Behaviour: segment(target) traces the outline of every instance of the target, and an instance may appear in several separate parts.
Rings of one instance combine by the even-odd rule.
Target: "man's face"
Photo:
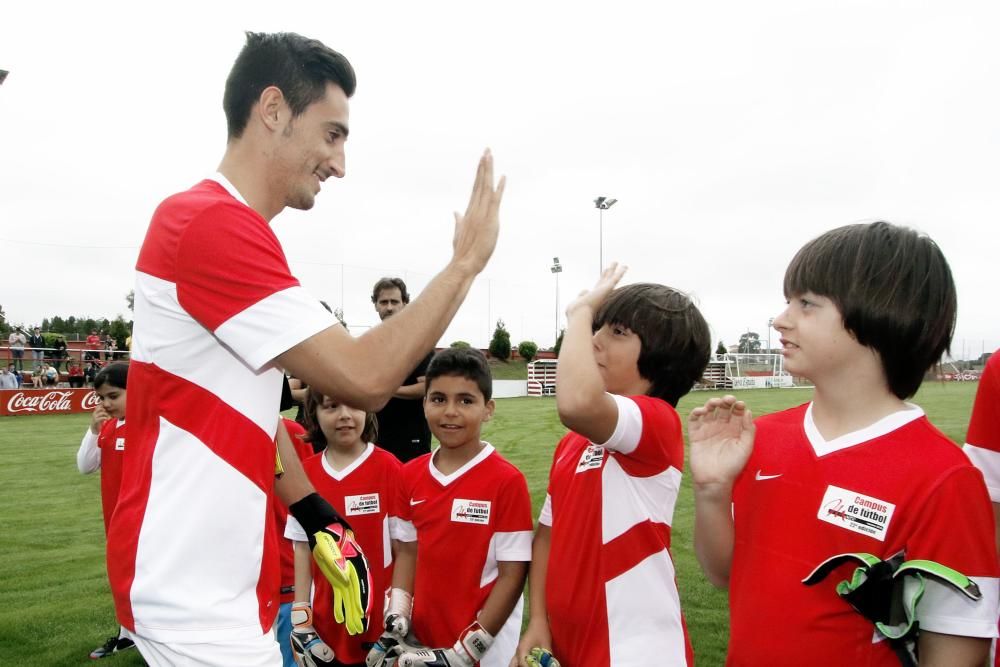
[[[406,304],[403,302],[401,292],[399,288],[394,287],[392,288],[380,290],[375,301],[375,308],[381,320],[383,321],[404,308]]]
[[[270,172],[273,186],[284,192],[284,205],[305,211],[312,207],[324,181],[331,176],[342,178],[346,170],[345,144],[348,133],[349,104],[347,96],[339,86],[328,82],[325,97],[309,105],[303,113],[293,119],[286,103],[283,108],[287,119],[278,139],[278,143],[273,152],[274,164]]]

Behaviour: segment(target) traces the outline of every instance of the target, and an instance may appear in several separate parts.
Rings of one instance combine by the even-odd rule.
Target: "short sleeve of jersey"
[[[973,467],[962,467],[954,471],[933,491],[925,504],[912,538],[906,546],[906,560],[925,559],[945,565],[962,573],[975,581],[983,594],[982,600],[976,602],[947,585],[928,578],[925,593],[917,608],[917,615],[922,629],[940,633],[974,637],[996,637],[1000,605],[998,579],[1000,572],[994,540],[993,513],[980,473]]]
[[[177,298],[182,307],[195,319],[214,333],[252,368],[260,369],[274,358],[310,336],[337,323],[319,302],[308,295],[291,274],[279,242],[266,222],[251,209],[234,200],[216,203],[204,209],[187,225],[178,245],[176,264]]]
[[[683,443],[680,420],[675,410],[663,400],[646,396],[627,397],[612,395],[618,407],[619,416],[614,433],[604,446],[618,454],[617,460],[625,471],[631,475],[640,477],[658,474],[672,466],[680,470],[683,466]]]
[[[990,359],[979,382],[965,445],[964,450],[972,462],[984,475],[992,502],[1000,503],[1000,354],[995,353]]]
[[[516,474],[500,488],[497,500],[497,518],[495,527],[496,557],[498,561],[531,561],[532,522],[530,498],[525,478],[520,474]]]
[[[412,522],[412,514],[410,510],[410,485],[407,478],[412,474],[411,465],[406,465],[400,469],[398,477],[397,492],[393,503],[395,512],[394,516],[390,515],[389,523],[390,533],[390,538],[405,542],[415,542],[417,538],[416,530]],[[426,460],[422,457],[412,464],[415,465],[426,465]]]

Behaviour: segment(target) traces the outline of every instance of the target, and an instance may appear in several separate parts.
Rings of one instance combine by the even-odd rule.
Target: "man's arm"
[[[302,468],[300,460],[289,435],[283,423],[279,419],[276,435],[277,450],[283,472],[275,481],[275,492],[284,504],[289,507],[315,491],[313,486]]]
[[[425,381],[423,376],[421,376],[416,383],[399,387],[393,395],[393,397],[406,400],[414,400],[423,399],[425,392]]]
[[[499,230],[498,211],[504,188],[504,177],[494,188],[492,155],[487,151],[480,161],[472,194],[465,215],[456,214],[452,260],[406,309],[357,338],[353,338],[338,324],[319,332],[277,357],[276,362],[289,372],[324,394],[336,396],[358,408],[376,410],[383,406],[429,349],[433,348],[450,323],[468,292],[474,279],[482,270],[492,254]]]

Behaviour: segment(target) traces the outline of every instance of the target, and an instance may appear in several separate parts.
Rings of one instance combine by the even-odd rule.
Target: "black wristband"
[[[333,523],[339,523],[349,530],[349,525],[329,503],[317,493],[313,492],[289,506],[289,510],[305,531],[309,537],[311,543],[313,539],[313,535]]]

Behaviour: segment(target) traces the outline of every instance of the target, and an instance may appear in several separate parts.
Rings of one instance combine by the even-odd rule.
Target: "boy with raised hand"
[[[534,540],[530,580],[531,620],[517,651],[517,665],[532,667],[532,649],[549,649],[563,665],[578,667],[605,665],[637,667],[651,664],[692,665],[693,657],[683,620],[669,545],[674,507],[679,489],[684,456],[681,420],[674,407],[702,375],[710,356],[710,333],[704,318],[686,294],[659,284],[636,284],[613,290],[626,270],[612,263],[592,290],[582,293],[569,307],[557,378],[557,407],[561,421],[572,431],[559,444],[554,455],[548,490]]]
[[[493,416],[492,379],[486,359],[478,350],[444,349],[433,358],[426,373],[425,417],[441,447],[404,465],[397,503],[400,515],[392,535],[400,540],[386,612],[386,633],[369,655],[367,665],[378,665],[398,654],[397,667],[473,667],[506,667],[514,654],[521,625],[523,587],[531,554],[531,501],[523,474],[480,438],[482,425]],[[409,632],[431,649],[414,649],[401,644]]]
[[[983,596],[977,602],[932,576],[915,610],[920,632],[917,642],[920,667],[981,665],[997,628],[998,574],[991,509],[982,476],[957,447],[929,423],[920,407],[904,402],[917,391],[925,374],[949,347],[955,323],[956,293],[948,264],[934,241],[910,229],[880,222],[840,227],[813,240],[799,251],[785,273],[784,292],[789,306],[773,321],[780,334],[786,371],[814,382],[813,402],[752,421],[749,407],[731,396],[712,399],[690,415],[691,462],[696,504],[695,548],[700,564],[713,585],[729,588],[731,628],[727,665],[899,666],[896,647],[838,595],[837,582],[852,576],[844,567],[814,586],[802,583],[820,563],[840,554],[863,553],[884,560],[931,560],[973,578]]]

